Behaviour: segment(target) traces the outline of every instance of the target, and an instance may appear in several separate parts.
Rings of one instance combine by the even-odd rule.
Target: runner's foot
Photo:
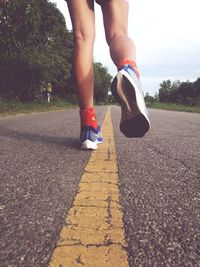
[[[102,134],[101,133],[101,129],[99,125],[96,129],[90,126],[84,126],[81,130],[80,139],[81,145],[81,149],[90,150],[96,150],[97,148],[97,144],[99,144],[103,142]]]
[[[122,69],[118,73],[114,79],[111,86],[111,90],[117,101],[120,103],[122,112],[121,115],[120,129],[123,134],[128,137],[140,137],[144,136],[149,129],[150,125],[150,120],[149,122],[148,114],[144,100],[143,92],[141,86],[139,79],[133,68],[129,65],[124,65]]]

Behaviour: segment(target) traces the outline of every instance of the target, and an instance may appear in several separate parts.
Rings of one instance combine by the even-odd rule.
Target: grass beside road
[[[146,103],[148,108],[158,109],[167,110],[178,111],[187,112],[200,113],[200,106],[188,106],[180,104],[164,103],[155,102],[151,103]]]
[[[69,101],[67,102],[66,100],[60,99],[53,99],[55,100],[47,104],[47,101],[37,102],[24,103],[17,101],[6,101],[0,98],[0,115],[9,115],[21,113],[28,113],[37,112],[50,111],[71,108],[75,107],[76,105]],[[189,112],[200,113],[200,106],[187,106],[179,104],[162,103],[156,102],[150,103],[146,102],[148,108],[167,110]],[[98,105],[103,105],[103,103],[98,103]]]
[[[0,99],[0,115],[9,115],[21,113],[43,112],[46,111],[57,110],[75,107],[75,105],[73,104],[60,99],[56,99],[48,104],[47,101],[37,102],[24,103],[17,101],[7,101]]]

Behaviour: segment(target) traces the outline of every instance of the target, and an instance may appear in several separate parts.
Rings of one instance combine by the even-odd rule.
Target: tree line
[[[199,77],[196,81],[192,82],[186,81],[188,82],[182,82],[178,81],[172,82],[170,80],[164,81],[160,84],[159,94],[158,95],[160,102],[165,102],[182,104],[187,105],[195,106],[200,105],[200,79]]]
[[[181,82],[178,80],[174,82],[170,80],[166,80],[161,83],[160,84],[159,92],[153,97],[151,96],[147,93],[145,97],[146,101],[151,102],[158,101],[162,103],[171,103],[187,105],[192,106],[200,106],[200,79],[199,77],[196,81],[192,82],[189,81],[185,82]]]
[[[16,99],[24,102],[40,100],[44,98],[50,87],[52,91],[52,96],[61,97],[67,99],[73,99],[76,92],[76,87],[73,75],[72,63],[73,43],[73,33],[66,28],[65,20],[62,14],[55,5],[47,0],[13,0],[0,2],[0,76],[0,97],[7,99]],[[95,97],[96,101],[105,101],[111,82],[111,77],[107,69],[99,62],[94,63],[95,85]]]

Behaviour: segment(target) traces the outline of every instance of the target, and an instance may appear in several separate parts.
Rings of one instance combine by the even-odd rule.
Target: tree
[[[72,61],[73,39],[73,33],[68,31],[66,28],[64,17],[55,5],[45,0],[13,0],[6,4],[2,5],[0,9],[1,16],[0,19],[0,31],[1,35],[0,44],[0,71],[1,75],[0,84],[0,96],[6,97],[7,99],[16,98],[22,101],[31,101],[41,97],[41,93],[49,82],[52,86],[52,95],[68,98],[75,94],[75,82],[72,73]],[[111,81],[111,77],[105,67],[100,63],[94,63],[95,87],[95,97],[96,101],[105,101]]]
[[[181,83],[177,90],[177,94],[179,98],[179,102],[188,105],[198,105],[200,102],[200,78],[199,78],[194,82],[185,82]]]
[[[162,102],[176,103],[177,99],[177,97],[176,92],[178,87],[180,83],[180,81],[171,82],[170,80],[165,80],[167,81],[163,81],[160,85],[159,94],[158,93],[159,101]]]
[[[155,100],[153,96],[150,96],[148,92],[147,92],[145,96],[145,101],[147,104],[151,104],[151,103],[155,102]]]
[[[190,81],[184,82],[176,81],[172,83],[170,80],[164,81],[160,84],[159,94],[159,98],[160,102],[177,103],[188,105],[199,105],[200,103],[200,78],[199,78],[194,82],[188,82]]]
[[[53,84],[55,95],[57,91],[63,94],[68,91],[66,89],[68,82],[72,75],[72,58],[73,38],[71,33],[66,28],[64,17],[54,4],[50,3],[46,0],[13,0],[7,5],[1,5],[0,33],[2,37],[0,41],[0,71],[3,77],[0,81],[0,94],[8,98],[18,98],[25,101],[30,100],[34,100],[35,96],[39,94],[41,87],[50,82]]]
[[[94,97],[97,103],[98,102],[103,102],[107,101],[108,97],[108,92],[111,86],[111,82],[112,76],[108,73],[108,69],[105,67],[100,63],[96,62],[95,64],[94,62],[94,75],[95,79],[94,90]]]

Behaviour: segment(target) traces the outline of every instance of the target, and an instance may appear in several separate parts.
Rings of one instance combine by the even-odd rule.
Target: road
[[[121,134],[118,128],[120,113],[120,107],[113,106],[111,110],[114,132],[117,157],[120,195],[120,202],[122,207],[129,266],[172,266],[176,267],[189,266],[200,266],[200,193],[199,189],[200,167],[199,161],[200,151],[200,114],[165,111],[150,110],[151,130],[143,139],[128,139]],[[3,117],[0,118],[0,169],[1,187],[0,191],[1,233],[0,266],[5,267],[28,266],[39,267],[48,266],[50,258],[59,238],[59,233],[65,222],[66,215],[71,207],[78,188],[80,179],[91,154],[89,151],[80,151],[79,146],[79,125],[78,110],[71,109],[69,110]],[[97,116],[101,123],[108,107],[97,107]]]

